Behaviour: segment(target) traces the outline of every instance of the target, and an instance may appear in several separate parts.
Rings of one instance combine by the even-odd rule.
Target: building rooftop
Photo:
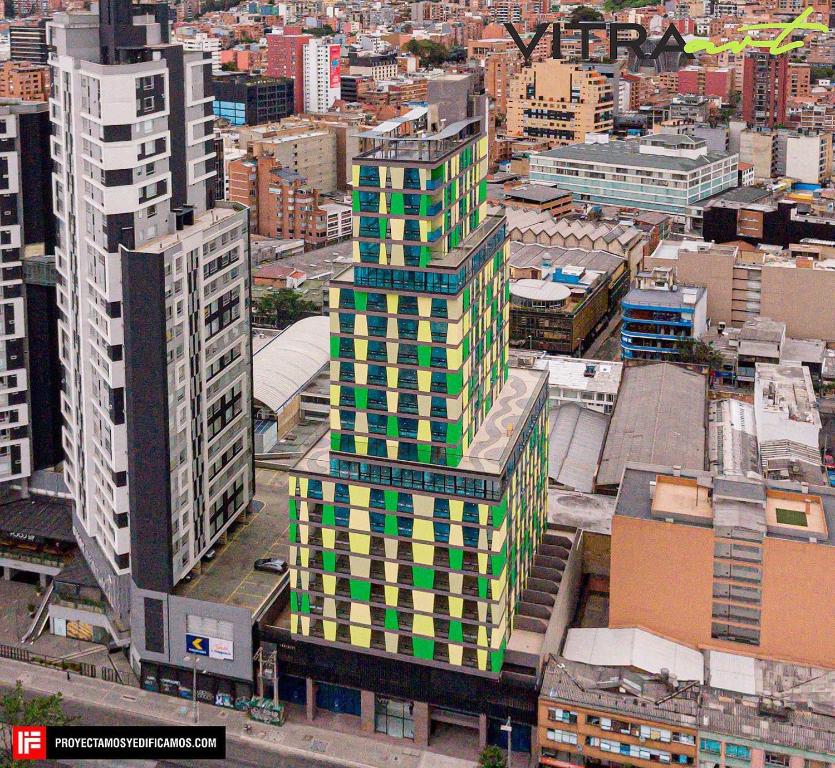
[[[505,190],[504,196],[506,199],[537,203],[545,203],[569,197],[571,193],[555,187],[537,184],[528,184]]]
[[[551,280],[533,279],[522,279],[510,281],[510,293],[514,296],[536,302],[565,302],[571,295],[571,291],[567,286]]]
[[[547,386],[545,374],[536,370],[520,368],[509,368],[509,377],[455,470],[499,476],[503,471],[509,454],[526,422],[526,417],[534,405],[540,387]],[[298,471],[322,474],[330,474],[329,454],[330,438],[326,432],[318,441],[300,460],[294,468]]]
[[[668,642],[640,630],[570,630],[568,635],[564,656],[552,658],[544,671],[541,699],[567,703],[617,715],[669,724],[755,743],[817,753],[825,763],[835,750],[835,671],[714,651],[698,651],[673,642],[670,649],[659,644]],[[606,638],[615,632],[632,632],[632,642],[620,642],[607,651]],[[687,678],[677,673],[683,668],[686,675],[694,675],[698,666],[701,670],[696,685],[682,684]]]
[[[575,358],[566,356],[544,356],[533,361],[533,367],[543,370],[548,370],[550,387],[610,394],[616,395],[620,386],[623,370],[623,362],[601,361]]]
[[[706,403],[707,379],[705,375],[670,363],[653,363],[646,365],[624,367],[621,387],[609,427],[597,479],[597,486],[614,486],[619,483],[627,463],[660,463],[700,469],[704,468],[706,435]]]
[[[699,286],[676,286],[676,290],[668,290],[633,288],[628,293],[622,300],[622,305],[633,305],[663,308],[673,308],[677,309],[695,306],[706,293],[706,288]]]
[[[822,426],[814,390],[808,368],[797,363],[756,363],[756,369],[754,406],[760,443],[772,440],[790,439],[799,442],[804,442],[803,437],[814,435],[814,448],[818,447],[817,434]]]
[[[549,439],[549,480],[561,487],[586,493],[591,493],[594,486],[594,480],[606,434],[609,418],[606,414],[588,409],[577,403],[565,403],[550,412],[549,417],[550,430]]]
[[[253,398],[274,411],[279,410],[316,375],[330,360],[330,322],[327,316],[316,316],[302,319],[261,345],[253,354]]]
[[[511,241],[509,264],[513,268],[537,267],[543,270],[543,276],[552,275],[562,267],[576,267],[611,274],[624,265],[626,258],[604,250],[590,250],[576,247],[572,248],[534,244],[527,244]]]
[[[631,464],[625,469],[614,514],[702,527],[737,528],[752,531],[762,535],[810,543],[835,544],[835,489],[790,482],[726,476],[716,476],[704,471],[689,469],[674,470],[670,466]]]
[[[729,154],[709,151],[697,157],[678,156],[654,153],[641,150],[642,144],[640,139],[627,139],[594,144],[576,144],[552,149],[538,154],[552,159],[660,170],[664,171],[685,172],[697,170],[711,163],[725,159]],[[690,138],[679,135],[675,135],[676,144],[670,144],[670,135],[659,134],[652,136],[653,144],[676,148],[680,148],[682,144],[680,140]]]

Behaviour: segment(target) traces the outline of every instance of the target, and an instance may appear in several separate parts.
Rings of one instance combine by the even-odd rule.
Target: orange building
[[[606,77],[593,70],[584,69],[581,65],[548,58],[523,69],[512,78],[507,107],[507,132],[512,135],[529,138],[544,139],[553,147],[584,142],[587,132],[609,132],[613,126],[613,96],[610,84]]]
[[[511,78],[521,69],[521,62],[517,52],[510,51],[492,53],[484,60],[485,80],[485,91],[494,101],[495,107],[498,113],[504,115],[506,112]]]
[[[27,101],[47,101],[49,97],[50,85],[50,66],[8,61],[0,65],[0,97],[7,98],[15,98]]]
[[[794,98],[810,96],[811,90],[811,68],[809,64],[801,63],[789,63],[788,70],[789,98]]]
[[[835,658],[835,614],[825,608],[827,597],[835,593],[835,489],[730,477],[718,478],[707,473],[628,465],[622,481],[612,527],[609,627],[639,627],[692,646],[828,667]]]

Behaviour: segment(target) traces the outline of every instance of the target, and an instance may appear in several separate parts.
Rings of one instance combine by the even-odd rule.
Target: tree
[[[449,56],[449,51],[444,45],[430,40],[418,40],[413,38],[405,46],[406,51],[418,57],[423,65],[437,66],[445,62]]]
[[[485,748],[481,753],[479,759],[479,768],[506,768],[506,763],[505,754],[498,746],[490,745]]]
[[[723,365],[723,360],[721,355],[714,347],[699,340],[689,337],[685,337],[677,341],[677,346],[676,359],[680,362],[707,366],[712,372],[721,370]]]
[[[817,81],[821,79],[832,79],[835,75],[835,67],[824,65],[812,65],[810,74],[812,81]]]
[[[21,681],[17,681],[15,689],[0,698],[0,719],[3,723],[0,744],[1,763],[4,768],[25,768],[29,763],[25,761],[16,761],[12,759],[12,726],[21,725],[61,726],[70,724],[74,719],[64,713],[62,707],[62,693],[45,696],[26,696]]]
[[[334,29],[330,25],[326,24],[321,26],[312,28],[307,28],[303,30],[304,33],[311,35],[315,37],[322,37],[334,34]]]
[[[227,71],[234,72],[238,71],[238,67],[234,61],[230,61],[222,64],[220,69],[223,71]]]
[[[598,10],[587,6],[577,6],[572,12],[570,18],[570,23],[602,21],[604,17]]]
[[[284,328],[301,319],[308,316],[319,314],[319,308],[312,302],[302,298],[294,289],[283,288],[266,294],[258,300],[256,307],[256,314],[274,318],[275,328]]]

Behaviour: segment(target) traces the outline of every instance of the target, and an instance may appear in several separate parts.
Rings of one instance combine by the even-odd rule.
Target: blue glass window
[[[450,525],[446,523],[434,522],[433,524],[435,541],[439,543],[448,543],[449,539]]]
[[[368,424],[369,432],[373,434],[386,434],[386,432],[388,417],[386,414],[379,414],[369,413],[367,417],[368,419]]]
[[[321,481],[317,480],[309,480],[308,485],[308,498],[312,499],[321,500],[322,498],[322,486]]]
[[[417,371],[408,369],[399,369],[398,374],[398,387],[401,389],[417,390],[418,386],[417,375]]]
[[[416,220],[408,220],[405,222],[404,233],[404,240],[421,242],[420,229],[420,223]]]
[[[380,186],[380,181],[379,168],[376,166],[361,166],[359,173],[359,182],[361,186]]]
[[[367,301],[367,310],[377,312],[387,312],[387,298],[385,294],[377,293],[369,293]]]
[[[464,502],[463,513],[463,520],[466,522],[472,522],[479,523],[479,518],[478,505],[472,502]]]
[[[380,242],[360,242],[359,245],[360,261],[364,263],[379,263],[380,251]]]
[[[446,349],[442,347],[433,347],[431,354],[431,367],[447,368],[447,360]]]
[[[405,537],[411,537],[413,530],[413,519],[408,517],[397,517],[398,529],[398,535]]]
[[[354,296],[354,290],[344,288],[340,290],[339,307],[352,309],[355,307]]]
[[[370,524],[372,532],[377,533],[384,533],[385,523],[385,516],[383,513],[375,512],[370,512]]]
[[[372,316],[367,317],[368,330],[369,336],[382,337],[387,336],[387,321],[386,317]]]
[[[405,461],[417,461],[417,452],[416,443],[400,442],[398,445],[398,459]]]
[[[406,168],[404,175],[404,189],[420,189],[420,182],[419,169],[415,168]]]
[[[380,410],[384,411],[388,410],[386,394],[384,390],[372,389],[368,389],[368,408],[372,410]]]
[[[354,389],[349,387],[341,387],[340,394],[340,400],[339,402],[340,406],[354,407],[355,405]]]
[[[446,373],[442,372],[433,372],[431,375],[431,392],[447,393],[447,382]]]
[[[418,423],[416,419],[410,419],[398,416],[397,419],[399,436],[407,438],[416,439],[417,435],[417,425]]]
[[[418,414],[417,399],[417,395],[406,393],[400,393],[399,395],[398,410],[403,413],[414,414]]]
[[[397,362],[401,364],[409,364],[416,365],[418,361],[417,352],[417,347],[414,345],[400,344],[398,350],[398,357]]]
[[[368,370],[368,384],[382,386],[386,386],[387,382],[386,368],[383,366],[373,365],[369,365]]]
[[[397,319],[398,331],[398,335],[400,339],[412,340],[416,340],[418,329],[418,321],[409,319]]]
[[[420,258],[421,246],[407,245],[403,245],[404,253],[404,261],[407,266],[420,266]]]
[[[342,429],[352,431],[355,427],[355,423],[356,411],[345,410],[340,412],[340,423]]]
[[[345,527],[349,525],[350,510],[349,507],[339,506],[334,507],[335,519],[335,525]]]
[[[464,544],[469,547],[478,547],[479,529],[465,526],[463,529],[463,534]]]
[[[431,316],[439,318],[447,318],[448,312],[447,301],[443,299],[432,298]]]
[[[387,455],[386,441],[379,438],[370,438],[368,442],[368,454],[372,456],[381,457],[386,457]]]
[[[385,497],[383,489],[378,489],[372,488],[370,494],[370,506],[381,509],[385,509]]]
[[[450,515],[449,504],[449,500],[444,498],[438,498],[436,497],[434,501],[434,516],[440,518],[449,519]]]
[[[446,398],[438,397],[432,397],[430,416],[438,418],[447,418],[447,402]]]
[[[418,315],[418,304],[417,297],[403,295],[399,297],[399,303],[398,308],[399,314],[408,315]]]
[[[432,321],[430,324],[431,337],[433,342],[438,343],[446,343],[447,335],[447,323]]]
[[[339,338],[339,357],[343,358],[354,359],[354,346],[353,339],[349,338]]]
[[[400,512],[406,512],[413,513],[413,504],[412,495],[409,493],[398,492],[397,509]]]
[[[385,342],[373,341],[369,341],[368,346],[368,350],[367,352],[369,360],[380,361],[387,361],[387,350]]]
[[[355,380],[355,372],[354,363],[342,362],[340,364],[339,381],[344,382],[353,383]]]

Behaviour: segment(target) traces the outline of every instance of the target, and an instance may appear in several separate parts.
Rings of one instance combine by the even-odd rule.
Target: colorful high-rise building
[[[786,107],[790,86],[788,71],[788,54],[772,55],[767,51],[752,50],[747,52],[743,64],[743,80],[742,109],[743,119],[750,125],[768,127],[772,128],[786,123]]]
[[[539,371],[508,367],[508,249],[505,217],[486,214],[487,139],[476,116],[429,133],[405,119],[362,134],[366,148],[353,165],[354,265],[331,281],[331,431],[299,462],[290,477],[291,631],[295,640],[361,655],[369,654],[499,679],[517,605],[547,520],[547,378]]]

